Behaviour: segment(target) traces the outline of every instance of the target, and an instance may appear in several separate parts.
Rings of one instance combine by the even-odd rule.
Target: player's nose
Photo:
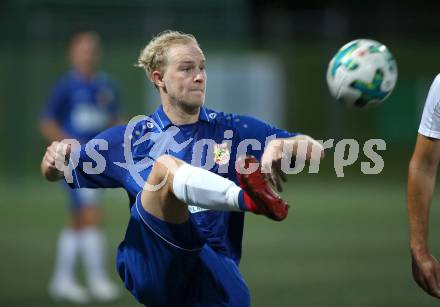
[[[199,71],[195,76],[194,81],[197,82],[202,83],[206,81],[206,75],[203,71]]]

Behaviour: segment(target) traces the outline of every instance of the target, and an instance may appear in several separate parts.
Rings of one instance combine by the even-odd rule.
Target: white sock
[[[87,274],[89,285],[103,280],[107,280],[107,276],[105,272],[105,263],[104,259],[105,239],[103,235],[100,230],[94,227],[90,227],[80,231],[80,250],[83,257],[84,262]]]
[[[209,209],[223,211],[241,211],[239,207],[239,194],[241,190],[234,182],[204,169],[186,164],[179,167],[174,175],[173,184],[173,190],[176,197],[188,205]]]
[[[69,228],[67,228],[61,231],[58,241],[57,250],[54,273],[52,283],[59,283],[65,281],[73,282],[75,278],[74,275],[74,271],[76,260],[78,255],[79,247],[79,236],[77,232]]]

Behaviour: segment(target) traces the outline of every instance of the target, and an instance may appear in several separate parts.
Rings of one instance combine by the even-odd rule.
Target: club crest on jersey
[[[216,164],[223,165],[228,163],[230,158],[230,154],[228,146],[226,143],[221,143],[223,144],[215,144],[214,147],[214,161]]]

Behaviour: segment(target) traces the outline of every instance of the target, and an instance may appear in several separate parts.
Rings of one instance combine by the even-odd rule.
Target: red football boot
[[[241,174],[237,171],[237,176],[240,186],[245,191],[244,195],[245,201],[251,211],[255,213],[264,215],[271,219],[278,221],[281,221],[287,217],[289,205],[271,188],[266,180],[265,181],[264,175],[261,171],[261,166],[259,165],[257,170],[250,174]],[[255,157],[251,156],[247,156],[244,160],[245,169],[247,169],[250,163],[259,163]]]

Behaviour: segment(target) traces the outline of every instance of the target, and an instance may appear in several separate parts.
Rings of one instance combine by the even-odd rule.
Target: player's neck
[[[95,73],[95,72],[94,68],[88,67],[75,67],[75,71],[84,79],[87,80],[91,80],[93,77]]]
[[[183,125],[196,123],[198,120],[200,111],[200,107],[193,108],[189,109],[183,107],[179,105],[175,105],[170,103],[163,103],[163,109],[165,113],[170,120],[174,125]]]

